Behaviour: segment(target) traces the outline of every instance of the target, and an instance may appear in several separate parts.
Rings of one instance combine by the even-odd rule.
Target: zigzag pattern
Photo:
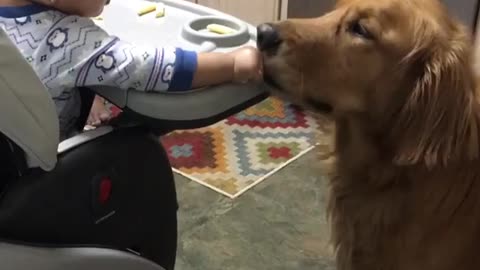
[[[255,143],[255,147],[257,148],[257,155],[251,156],[252,163],[262,164],[271,166],[283,163],[291,158],[301,152],[301,144],[297,141],[292,140],[291,142],[286,141],[276,142],[264,142],[260,141]]]
[[[19,25],[14,25],[10,27],[4,22],[0,22],[0,27],[2,27],[6,31],[13,42],[18,46],[19,46],[25,43],[26,44],[33,50],[37,48],[38,48],[39,42],[43,40],[43,36],[42,38],[35,38],[31,32],[23,33],[21,33],[20,27],[17,26]]]
[[[115,83],[117,86],[121,86],[122,84],[130,79],[130,76],[128,72],[127,68],[122,68],[124,69],[120,69],[119,76],[115,81]],[[125,55],[125,59],[122,61],[120,61],[120,66],[121,64],[126,62],[130,63],[133,61],[134,57],[134,56],[131,50],[127,46],[126,48],[122,50],[123,54]],[[127,55],[127,50],[130,53],[128,54]]]
[[[284,105],[281,100],[277,99],[268,99],[263,102],[244,111],[243,113],[247,116],[267,117],[274,118],[284,118],[285,116],[285,111],[286,110],[282,109]],[[242,116],[242,113],[238,114]]]
[[[316,119],[277,99],[271,98],[264,103],[259,104],[238,115],[206,128],[171,133],[161,139],[166,149],[178,146],[179,151],[177,157],[186,156],[195,156],[196,161],[176,158],[169,152],[169,157],[174,167],[197,181],[231,196],[236,196],[246,188],[262,180],[265,176],[319,142],[324,141],[327,134],[324,129],[318,130],[316,128],[327,125],[321,120]],[[244,121],[241,125],[237,125],[239,115],[246,116],[259,121]],[[294,123],[284,124],[294,118]],[[289,115],[284,111],[290,111]],[[208,160],[214,162],[204,162]]]
[[[189,172],[202,173],[216,172],[217,173],[228,173],[226,153],[225,139],[221,129],[213,127],[199,130],[177,132],[175,136],[166,136],[161,140],[170,157],[174,167],[182,167],[182,169]],[[183,149],[188,148],[192,151],[191,155],[182,155],[176,156],[172,151]]]
[[[22,29],[26,27],[16,24],[8,24],[4,21],[0,21],[0,26],[6,31],[8,35],[15,44],[20,47],[25,44],[27,44],[31,50],[37,49],[40,43],[43,39],[46,33],[40,32],[35,32],[39,37],[35,37],[33,32],[28,32],[22,33]],[[56,12],[54,13],[49,13],[50,18],[48,18],[45,20],[55,22],[59,21],[65,17],[65,15],[60,15],[61,13]],[[36,23],[32,17],[29,23]]]
[[[235,154],[238,160],[237,164],[240,169],[239,173],[243,176],[254,175],[263,175],[268,173],[272,169],[267,166],[264,168],[259,168],[255,169],[255,167],[260,167],[258,163],[254,165],[252,161],[251,155],[260,155],[264,153],[253,152],[249,151],[247,144],[249,139],[257,143],[263,143],[265,144],[270,142],[274,139],[283,139],[282,141],[289,143],[299,140],[308,140],[311,136],[315,136],[312,133],[298,132],[293,131],[285,133],[273,133],[269,132],[264,134],[256,132],[233,130],[233,137],[235,148]]]
[[[50,82],[57,78],[60,72],[60,69],[67,66],[71,66],[73,57],[75,51],[82,48],[83,46],[87,44],[88,38],[88,34],[98,32],[98,29],[95,24],[87,26],[80,27],[77,37],[76,36],[74,40],[70,35],[68,42],[63,49],[63,54],[61,58],[55,62],[51,63],[49,71],[42,79],[43,83],[48,86]],[[73,34],[70,31],[69,34]]]
[[[227,119],[226,123],[230,125],[247,126],[253,128],[253,127],[264,128],[297,128],[301,127],[308,128],[308,124],[306,120],[305,115],[302,111],[294,109],[292,106],[286,103],[280,102],[274,110],[278,113],[267,112],[269,113],[262,112],[262,109],[256,109],[257,113],[253,114],[251,110],[248,115],[245,111],[238,114]],[[284,117],[274,117],[276,115],[280,115]],[[262,103],[256,106],[264,106]],[[263,102],[269,102],[268,100]]]

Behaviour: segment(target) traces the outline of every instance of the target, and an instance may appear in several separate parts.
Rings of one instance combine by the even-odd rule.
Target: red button
[[[112,187],[112,182],[110,178],[106,177],[102,178],[102,179],[100,183],[99,192],[99,197],[98,199],[101,204],[103,204],[107,203],[111,195]]]

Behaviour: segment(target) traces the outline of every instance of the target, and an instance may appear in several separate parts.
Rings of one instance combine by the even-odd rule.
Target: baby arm
[[[158,48],[146,46],[137,46],[111,37],[89,19],[70,16],[60,23],[46,35],[45,42],[37,49],[37,54],[43,56],[36,59],[48,58],[50,65],[39,65],[38,71],[45,85],[50,89],[65,89],[71,87],[111,86],[123,89],[135,89],[141,91],[181,91],[204,86],[229,82],[242,82],[261,79],[261,58],[256,49],[250,47],[239,49],[230,53],[197,53],[169,47]]]

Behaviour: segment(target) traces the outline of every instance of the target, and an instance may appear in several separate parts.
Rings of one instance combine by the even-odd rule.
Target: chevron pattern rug
[[[161,141],[166,149],[173,167],[176,172],[231,198],[236,198],[301,156],[317,146],[324,150],[328,148],[331,132],[331,123],[326,119],[309,115],[296,107],[275,98],[270,98],[251,108],[212,126],[200,129],[174,132],[162,137]]]

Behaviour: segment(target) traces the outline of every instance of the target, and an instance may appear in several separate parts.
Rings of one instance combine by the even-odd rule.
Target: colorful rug
[[[275,98],[270,98],[247,110],[209,127],[192,130],[174,132],[160,138],[166,149],[173,167],[176,172],[231,198],[236,198],[318,145],[326,149],[330,135],[330,124],[327,120],[309,115],[296,107]]]

